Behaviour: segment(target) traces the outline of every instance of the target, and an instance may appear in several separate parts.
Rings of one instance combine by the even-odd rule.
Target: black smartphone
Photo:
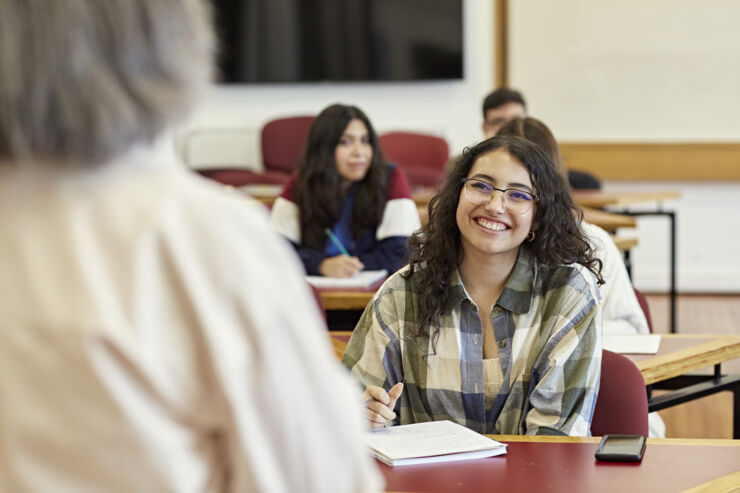
[[[646,437],[638,435],[626,435],[608,434],[603,436],[595,454],[596,459],[603,461],[637,462],[642,460],[644,451],[646,446]]]

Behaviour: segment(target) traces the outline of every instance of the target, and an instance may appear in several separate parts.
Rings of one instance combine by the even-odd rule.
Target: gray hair
[[[119,155],[136,144],[152,141],[175,120],[183,116],[211,80],[213,39],[210,10],[201,0],[0,0],[0,160],[50,160],[90,165],[102,163]]]

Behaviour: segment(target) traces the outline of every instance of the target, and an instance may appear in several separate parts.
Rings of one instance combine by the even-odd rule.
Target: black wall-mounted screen
[[[219,66],[221,83],[256,83],[334,81],[405,81],[463,79],[463,39],[462,0],[213,0],[220,43]]]

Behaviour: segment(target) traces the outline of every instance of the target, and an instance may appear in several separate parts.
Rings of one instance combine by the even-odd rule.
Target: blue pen
[[[349,252],[346,249],[341,242],[334,234],[330,228],[326,228],[325,230],[329,238],[332,242],[339,250],[342,254],[346,256],[350,256]]]

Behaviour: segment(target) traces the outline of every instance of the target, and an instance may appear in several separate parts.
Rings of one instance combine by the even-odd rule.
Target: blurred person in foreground
[[[184,114],[208,85],[211,75],[212,35],[208,10],[201,0],[80,0],[76,1],[0,0],[0,227],[5,234],[0,246],[0,427],[0,491],[270,491],[378,491],[380,479],[361,442],[362,419],[348,380],[332,357],[318,311],[305,284],[297,258],[270,229],[263,209],[193,175],[177,163],[162,141],[168,127]]]

